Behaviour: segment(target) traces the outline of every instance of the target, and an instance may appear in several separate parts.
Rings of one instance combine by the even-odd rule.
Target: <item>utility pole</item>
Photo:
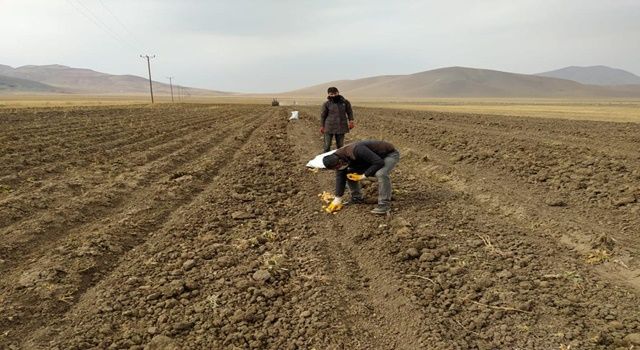
[[[170,82],[170,86],[171,96],[172,104],[174,101],[174,97],[173,92],[172,81],[173,77],[166,77],[168,78]]]
[[[151,74],[150,65],[150,60],[151,58],[155,58],[155,55],[151,56],[147,55],[140,55],[140,57],[147,60],[148,69],[149,79],[150,91],[151,97],[151,101],[153,105],[154,102],[153,91]]]

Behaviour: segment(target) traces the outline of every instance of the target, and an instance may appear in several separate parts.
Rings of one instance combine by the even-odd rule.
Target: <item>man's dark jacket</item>
[[[336,172],[336,187],[335,196],[342,196],[344,193],[348,173],[354,173],[363,174],[367,177],[372,177],[385,165],[384,158],[390,154],[396,151],[395,147],[388,142],[382,141],[367,140],[349,144],[337,150],[334,154],[344,161],[348,163],[347,168]]]
[[[349,132],[348,121],[353,121],[353,113],[351,103],[346,99],[338,94],[337,98],[329,99],[322,105],[321,118],[321,126],[325,128],[325,133],[332,134],[344,134]]]

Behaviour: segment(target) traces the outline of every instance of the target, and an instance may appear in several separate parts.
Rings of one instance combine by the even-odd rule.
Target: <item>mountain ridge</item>
[[[282,93],[282,95],[301,96],[321,96],[325,94],[327,86],[335,86],[350,96],[380,98],[388,97],[399,98],[452,97],[522,97],[545,98],[563,97],[567,98],[576,97],[640,97],[640,85],[634,85],[610,87],[581,84],[571,80],[485,69],[454,66],[424,71],[416,73],[403,75],[386,75],[347,80],[337,80],[311,86]]]
[[[536,75],[541,76],[558,78],[572,80],[583,84],[598,85],[603,85],[607,86],[614,85],[623,85],[640,84],[640,77],[628,71],[617,68],[614,68],[602,65],[597,65],[593,66],[570,66],[546,72],[538,73]]]
[[[42,87],[38,91],[43,90],[42,86],[35,84],[27,84],[25,80],[53,87],[52,92],[60,92],[80,94],[141,94],[149,92],[149,82],[147,78],[129,74],[123,75],[117,75],[99,72],[88,68],[76,68],[58,64],[49,65],[25,65],[15,68],[5,65],[0,65],[0,75],[10,78],[21,79],[22,84],[17,84],[15,88],[5,90],[5,92],[19,93],[23,92],[28,93],[34,91],[28,87]],[[228,92],[194,88],[181,86],[181,92],[191,95],[228,95]],[[170,94],[171,89],[169,84],[153,81],[154,94]],[[173,93],[178,93],[175,85]],[[25,90],[20,90],[21,86]]]

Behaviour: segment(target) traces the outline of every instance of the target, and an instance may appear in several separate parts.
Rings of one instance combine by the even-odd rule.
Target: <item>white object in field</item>
[[[306,165],[307,167],[320,169],[324,169],[326,168],[323,163],[323,158],[328,155],[332,154],[337,150],[334,150],[318,155],[313,159],[309,161]]]
[[[291,114],[291,118],[290,116],[289,120],[298,120],[299,118],[298,111],[292,111]]]

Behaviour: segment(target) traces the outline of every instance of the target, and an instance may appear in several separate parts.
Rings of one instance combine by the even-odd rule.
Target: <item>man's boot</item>
[[[371,209],[371,213],[379,215],[385,215],[389,213],[390,211],[390,205],[386,204],[378,204],[372,211]]]
[[[364,198],[362,197],[351,197],[350,200],[344,203],[345,205],[349,205],[364,204],[365,202]]]

